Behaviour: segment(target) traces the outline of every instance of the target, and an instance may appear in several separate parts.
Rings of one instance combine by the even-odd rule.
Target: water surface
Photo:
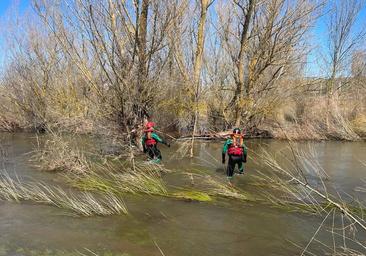
[[[130,196],[126,195],[125,199],[130,215],[102,217],[72,217],[69,212],[49,206],[34,204],[28,202],[19,204],[11,202],[0,201],[0,255],[55,255],[61,252],[83,251],[87,248],[101,255],[111,253],[118,255],[161,255],[159,248],[167,255],[177,256],[196,255],[297,255],[302,252],[293,243],[305,246],[321,222],[321,217],[289,212],[254,203],[245,203],[232,200],[218,200],[211,203],[190,202],[151,196]],[[312,145],[316,151],[317,159],[338,189],[365,200],[366,194],[355,192],[354,188],[363,185],[366,169],[361,162],[366,162],[366,142],[319,142]],[[1,155],[1,168],[12,175],[23,178],[55,183],[60,182],[57,175],[37,170],[29,161],[29,153],[37,143],[37,139],[31,134],[2,134],[2,147],[8,153]],[[189,171],[200,172],[224,177],[224,168],[221,163],[221,142],[199,142],[196,146],[197,158],[191,159],[183,158],[177,159],[177,145],[167,148],[161,145],[165,166],[178,172]],[[256,170],[266,171],[255,154],[262,147],[271,152],[280,152],[287,149],[287,142],[271,140],[248,140],[247,144],[251,154],[243,176],[235,176],[235,184],[245,190]],[[315,243],[312,250],[321,254],[323,248]],[[327,240],[328,236],[326,232],[321,232],[320,237]],[[172,176],[167,177],[177,184],[181,183]],[[306,148],[308,143],[299,143],[298,146]]]

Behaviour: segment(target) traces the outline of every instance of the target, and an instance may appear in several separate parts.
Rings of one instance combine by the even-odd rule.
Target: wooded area
[[[365,30],[355,28],[358,15],[365,1],[355,0],[346,1],[258,0],[157,0],[153,1],[145,0],[70,0],[66,1],[44,0],[34,0],[31,14],[9,20],[6,33],[7,53],[5,64],[1,74],[1,99],[0,124],[2,130],[14,131],[19,129],[44,130],[53,129],[82,133],[130,133],[141,127],[145,119],[154,120],[160,130],[177,132],[181,135],[204,135],[226,130],[235,126],[244,127],[247,134],[299,139],[339,139],[356,140],[366,136],[365,91],[366,71]],[[306,71],[308,58],[315,50],[312,28],[320,17],[327,17],[328,39],[327,49],[319,48],[319,60],[323,68],[318,77],[308,77]]]

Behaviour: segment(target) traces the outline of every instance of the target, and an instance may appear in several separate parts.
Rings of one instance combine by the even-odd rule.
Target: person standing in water
[[[142,140],[143,152],[148,154],[149,158],[153,161],[157,163],[159,163],[162,159],[161,151],[157,148],[157,143],[161,143],[169,147],[170,147],[170,144],[169,144],[164,140],[158,136],[158,134],[154,132],[154,129],[155,123],[151,122],[148,122],[145,127],[144,134],[142,138]]]
[[[222,163],[225,164],[225,159],[226,153],[227,153],[229,157],[227,169],[227,178],[230,182],[233,176],[235,167],[238,164],[239,174],[243,174],[244,172],[244,167],[243,163],[246,163],[247,159],[247,149],[244,144],[243,139],[244,135],[243,137],[239,128],[235,128],[234,130],[233,128],[233,133],[231,134],[231,138],[226,141],[223,147],[222,154]]]

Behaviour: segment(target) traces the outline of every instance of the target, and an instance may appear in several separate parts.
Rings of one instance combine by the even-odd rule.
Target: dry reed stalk
[[[345,251],[353,253],[357,251],[348,250],[346,245],[347,241],[354,246],[361,247],[366,250],[366,245],[362,242],[358,241],[356,237],[356,231],[366,234],[366,221],[364,213],[365,207],[358,201],[353,200],[353,204],[345,201],[335,189],[329,186],[328,177],[317,161],[313,154],[314,150],[311,148],[307,151],[296,148],[289,141],[289,148],[286,153],[282,153],[286,162],[279,162],[278,157],[263,150],[261,157],[262,162],[269,168],[266,173],[259,173],[259,177],[264,181],[270,184],[274,190],[265,194],[267,199],[273,203],[277,204],[281,207],[299,205],[300,209],[313,212],[321,216],[325,216],[323,220],[305,247],[302,251],[301,255],[316,255],[308,250],[310,246],[313,242],[322,243],[316,237],[321,229],[324,229],[331,213],[333,213],[333,219],[331,227],[329,229],[333,239],[333,249],[329,250],[331,255],[343,255]],[[336,230],[335,223],[336,214],[340,214],[338,218],[342,220],[342,227]],[[336,245],[336,237],[341,238],[343,242],[341,246]],[[343,248],[343,252],[339,253],[339,248]],[[330,248],[327,244],[322,244],[328,248]],[[352,254],[355,255],[364,255],[362,254]],[[292,154],[287,153],[292,151]]]
[[[14,179],[10,177],[7,173],[0,175],[0,196],[3,200],[20,202],[21,201],[31,201],[55,206],[59,208],[71,210],[79,215],[86,216],[102,215],[127,214],[127,209],[122,199],[111,193],[96,196],[88,192],[83,192],[80,194],[75,194],[71,192],[67,193],[63,188],[51,186],[41,183],[36,183],[30,182],[26,183],[19,180],[18,178]]]
[[[330,194],[322,176],[323,171],[318,169],[316,165],[307,165],[306,162],[300,162],[301,164],[300,168],[305,171],[300,173],[297,169],[299,168],[294,164],[289,167],[284,166],[284,164],[280,164],[273,155],[264,150],[261,159],[265,165],[269,168],[270,175],[266,175],[262,174],[262,177],[266,179],[273,184],[277,186],[278,191],[281,191],[287,197],[308,205],[310,204],[317,209],[318,213],[325,212],[326,208],[330,206],[335,207],[356,223],[360,227],[366,231],[366,222],[364,219],[351,211],[350,206],[340,199],[337,199],[338,195],[334,195]],[[311,174],[317,180],[310,185],[304,173]],[[298,159],[303,153],[299,150],[295,150],[293,157]],[[278,197],[271,196],[272,199],[276,199],[280,204],[282,199]],[[290,184],[289,181],[297,183],[294,185]]]
[[[83,190],[95,190],[105,192],[109,192],[118,194],[123,193],[130,193],[134,194],[141,193],[152,195],[160,195],[165,196],[168,194],[166,186],[161,176],[161,173],[169,172],[169,170],[161,166],[154,164],[132,162],[134,164],[113,162],[107,160],[97,166],[93,170],[81,175],[66,174],[64,175],[71,184]]]
[[[86,172],[90,169],[90,165],[86,158],[84,153],[78,149],[71,146],[70,143],[63,138],[61,134],[50,132],[50,139],[46,140],[42,148],[40,146],[38,142],[38,148],[34,152],[31,160],[35,165],[37,167],[43,170],[52,171],[65,171],[77,173],[81,174]]]

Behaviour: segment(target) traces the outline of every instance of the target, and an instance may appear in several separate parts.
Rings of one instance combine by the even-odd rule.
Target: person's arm
[[[153,138],[158,142],[163,144],[169,147],[170,147],[170,144],[168,143],[164,140],[157,135],[159,134],[153,133],[152,134],[152,138]]]
[[[224,165],[225,161],[225,157],[228,149],[229,143],[230,145],[230,140],[227,140],[224,144],[222,152],[222,162]]]

